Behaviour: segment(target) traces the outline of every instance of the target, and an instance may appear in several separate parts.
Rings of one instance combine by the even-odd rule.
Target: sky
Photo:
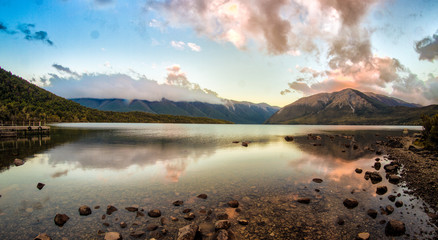
[[[176,101],[200,101],[214,103],[224,103],[223,99],[258,103],[262,102],[282,107],[302,97],[322,92],[332,92],[348,88],[384,94],[424,105],[438,103],[438,1],[432,0],[175,0],[0,0],[0,67],[63,97],[70,98],[84,97],[159,100],[163,98]]]

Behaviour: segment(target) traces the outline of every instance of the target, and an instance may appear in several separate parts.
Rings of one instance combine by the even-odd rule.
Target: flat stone
[[[178,201],[174,201],[173,204],[175,206],[179,206],[183,205],[184,202],[181,200],[176,200]]]
[[[224,229],[222,229],[217,232],[217,236],[216,239],[219,240],[228,240],[230,239],[228,231]]]
[[[192,220],[196,217],[194,213],[190,212],[183,216],[184,218],[184,219],[188,220]]]
[[[228,229],[231,225],[231,223],[227,220],[218,220],[220,221],[216,221],[215,225],[215,229],[217,230],[222,229]]]
[[[195,224],[191,224],[183,227],[178,230],[178,235],[177,240],[194,240],[197,232],[199,228],[199,226]]]
[[[360,240],[369,240],[370,238],[370,234],[366,232],[361,232],[363,233],[359,233],[357,236],[357,239]]]
[[[196,197],[203,199],[207,199],[208,195],[207,197],[207,194],[200,194]]]
[[[149,231],[153,231],[157,229],[158,227],[158,225],[154,224],[148,224],[146,227],[147,230]]]
[[[108,205],[107,208],[106,214],[110,215],[114,212],[119,210],[115,207],[111,205]]]
[[[56,214],[55,218],[54,219],[55,224],[58,226],[62,227],[70,218],[65,214]]]
[[[396,220],[389,220],[386,225],[385,230],[386,235],[391,236],[400,236],[404,234],[405,234],[406,230],[405,224],[403,222]]]
[[[348,198],[343,201],[344,206],[350,209],[354,208],[358,206],[358,201],[356,199],[352,198]]]
[[[323,181],[323,180],[319,178],[316,178],[312,179],[313,182],[318,183],[322,183]]]
[[[249,221],[245,219],[238,219],[238,223],[241,225],[248,225],[249,223]]]
[[[130,212],[137,212],[138,211],[138,207],[125,207],[126,210]]]
[[[123,239],[121,234],[117,232],[106,232],[105,235],[104,240],[121,240]]]
[[[78,210],[80,215],[85,216],[90,215],[92,212],[89,206],[85,205],[81,206]]]
[[[152,209],[154,210],[150,210],[148,213],[149,216],[152,217],[157,218],[155,217],[160,217],[161,215],[161,211],[158,209]]]
[[[305,204],[309,204],[310,202],[310,198],[304,197],[303,198],[299,198],[298,197],[297,202]]]
[[[139,238],[146,234],[146,232],[144,231],[138,230],[133,232],[132,233],[131,231],[130,236],[135,238]]]
[[[49,237],[46,233],[43,233],[39,234],[36,238],[35,236],[34,240],[52,240],[51,237]]]

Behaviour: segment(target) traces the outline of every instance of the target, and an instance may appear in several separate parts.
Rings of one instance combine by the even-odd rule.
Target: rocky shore
[[[416,147],[413,143],[416,139],[416,137],[410,136],[404,137],[390,137],[383,144],[384,149],[388,154],[390,159],[394,160],[401,164],[402,168],[401,175],[402,179],[410,190],[409,194],[412,194],[426,202],[428,206],[424,206],[425,211],[431,218],[433,223],[438,227],[438,216],[436,213],[438,210],[438,152],[426,150]]]

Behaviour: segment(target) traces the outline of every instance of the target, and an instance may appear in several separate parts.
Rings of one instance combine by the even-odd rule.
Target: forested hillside
[[[12,121],[16,122],[27,121],[66,122],[127,122],[182,123],[231,123],[227,121],[198,117],[191,117],[167,115],[160,115],[141,112],[132,112],[126,113],[106,111],[101,111],[85,107],[79,104],[55,95],[35,85],[0,68],[0,120],[4,122]]]

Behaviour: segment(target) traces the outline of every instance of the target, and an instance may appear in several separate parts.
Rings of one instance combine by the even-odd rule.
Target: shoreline
[[[383,148],[387,153],[390,159],[398,162],[403,165],[400,174],[402,181],[406,183],[406,185],[409,190],[409,194],[413,194],[416,198],[420,198],[429,206],[423,206],[426,214],[430,217],[433,224],[438,227],[438,202],[437,198],[438,194],[438,152],[431,151],[418,148],[412,145],[415,139],[413,136],[407,136],[403,137],[389,137],[387,141],[384,144]]]

